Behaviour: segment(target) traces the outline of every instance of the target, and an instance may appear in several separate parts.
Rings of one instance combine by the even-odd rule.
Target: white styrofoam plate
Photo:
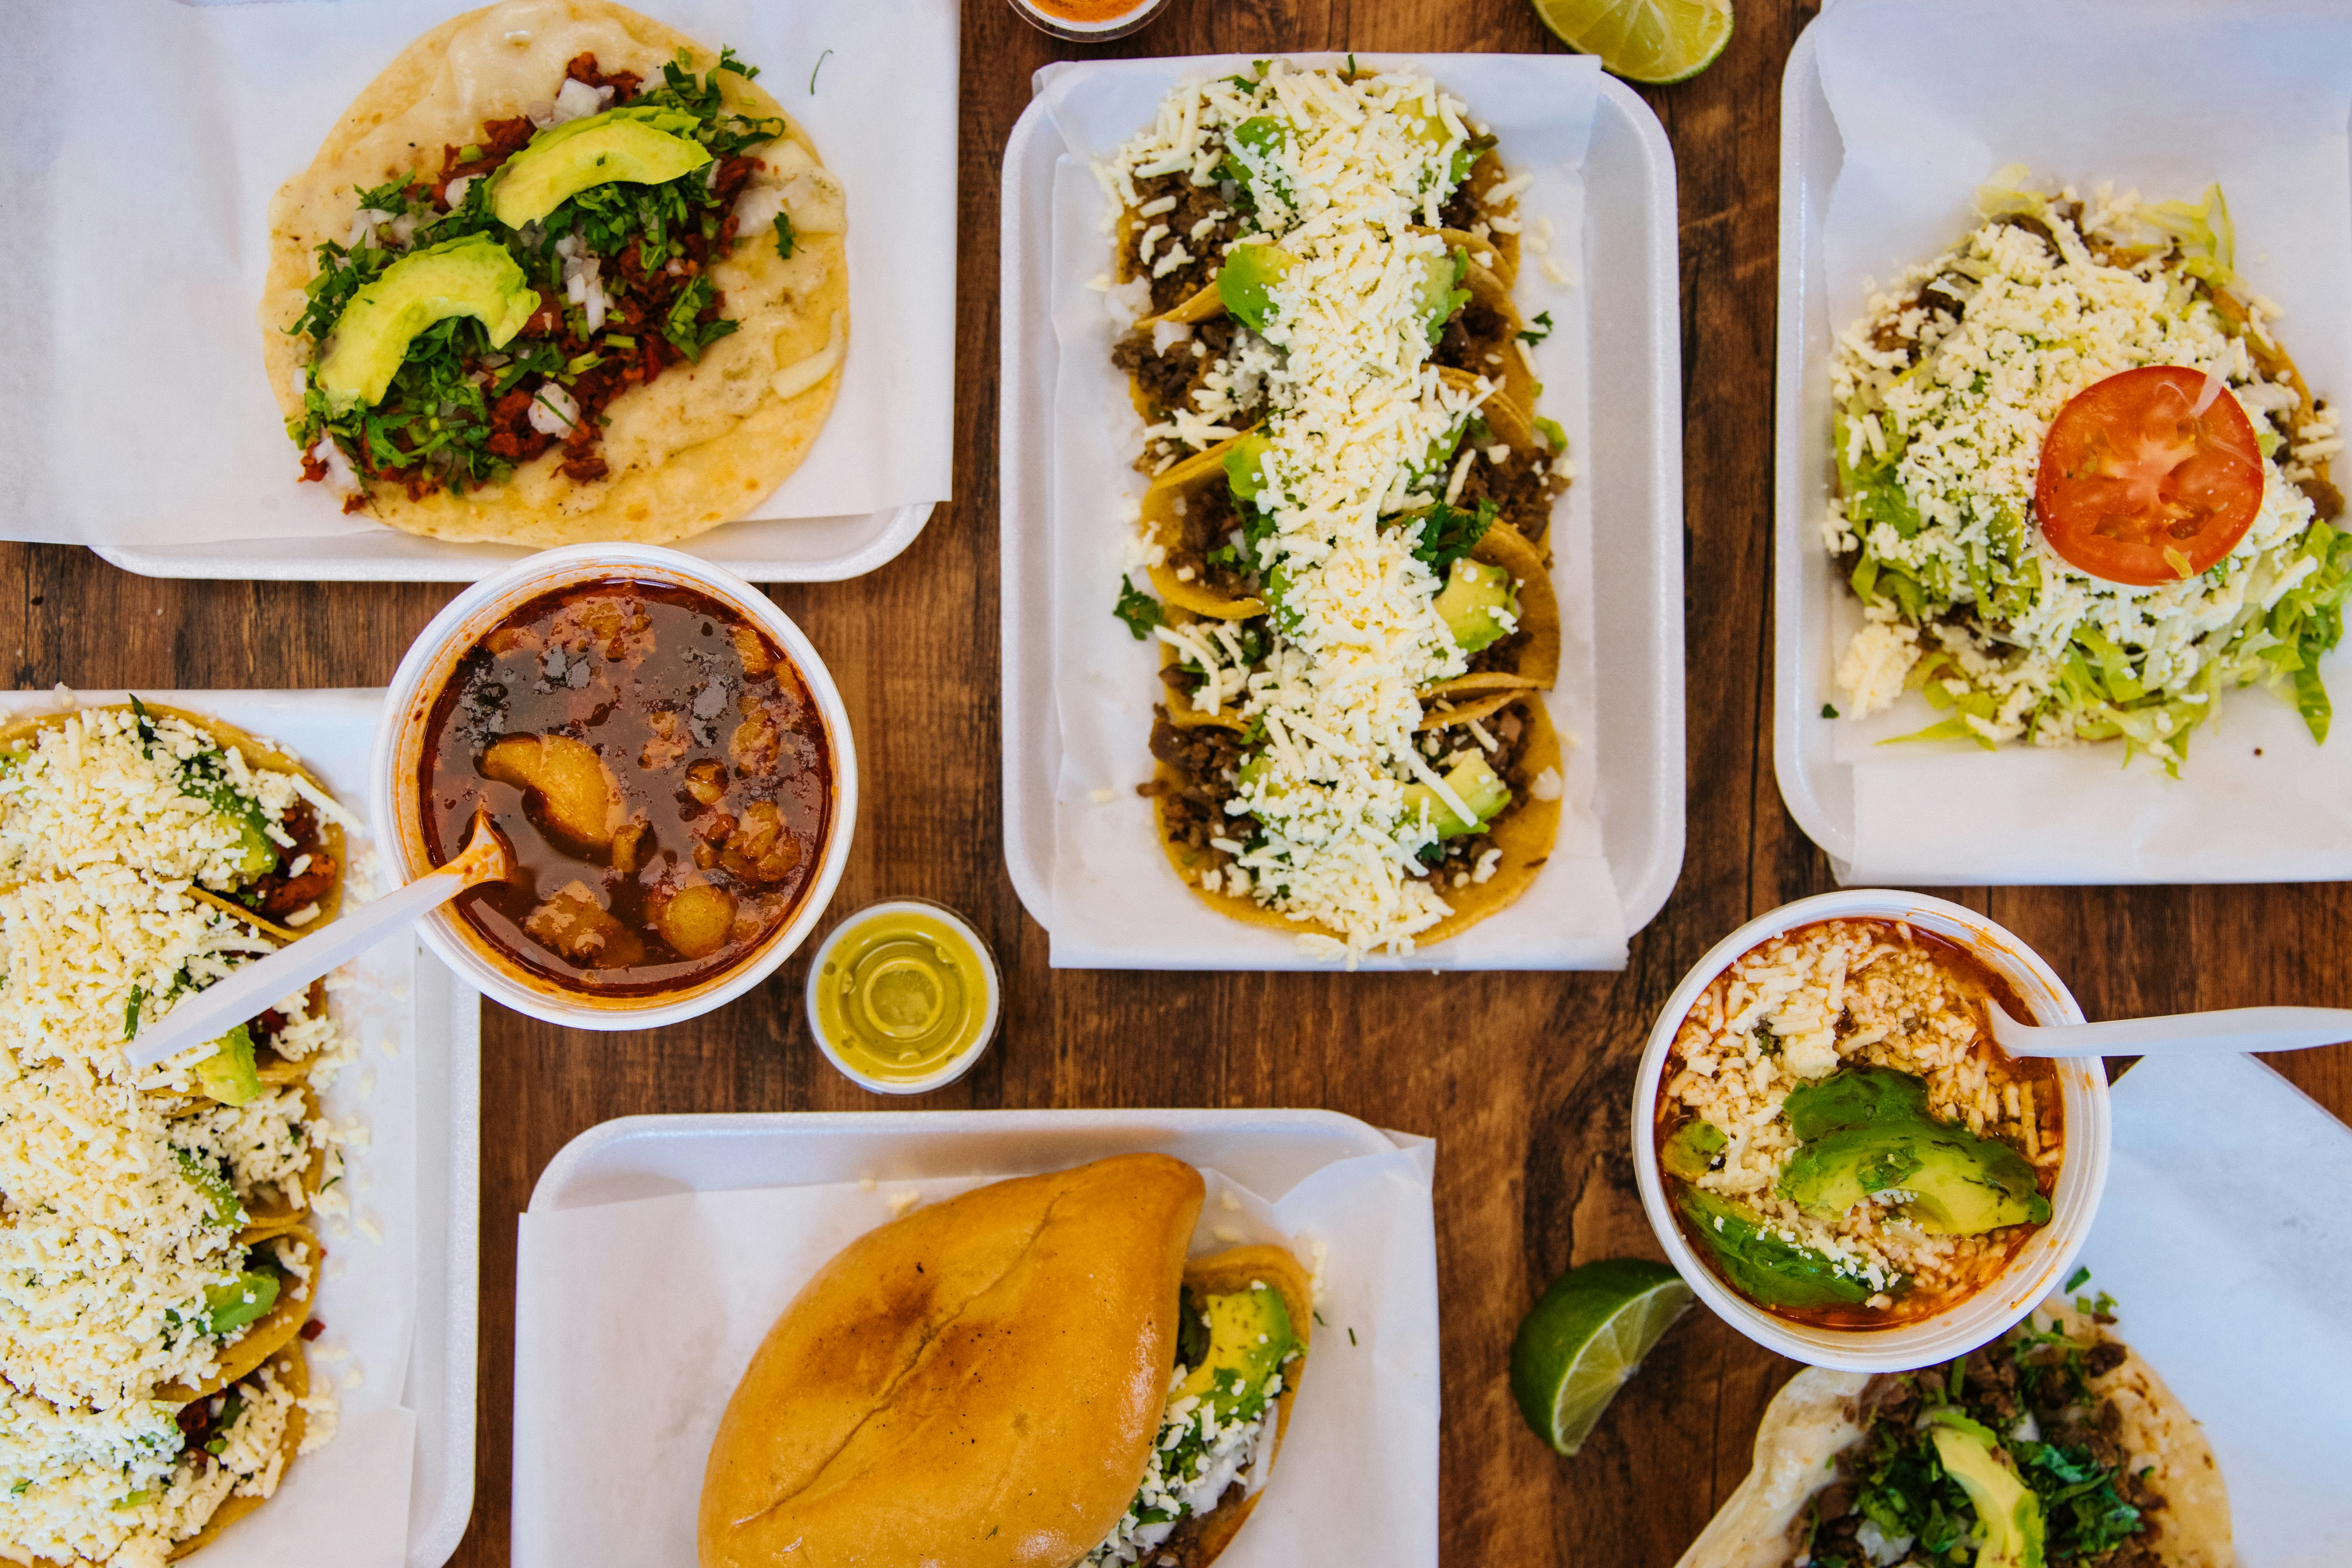
[[[405,1561],[409,1568],[439,1568],[456,1552],[470,1517],[474,1494],[478,1295],[479,997],[412,939],[405,993],[388,999],[407,1011],[409,1048],[402,1058],[381,1058],[368,1047],[345,1077],[362,1080],[411,1074],[415,1098],[412,1327],[397,1404],[414,1417],[415,1442],[409,1463]],[[142,691],[142,700],[213,716],[277,743],[306,763],[354,811],[364,811],[370,744],[383,694],[380,689]],[[328,1330],[319,1348],[366,1336],[366,1325],[338,1308],[337,1279],[331,1273],[321,1289],[319,1316]],[[0,719],[55,711],[61,704],[53,692],[0,693]],[[364,1213],[373,1173],[365,1152],[352,1154],[355,1213]],[[126,691],[73,692],[71,707],[127,701]],[[335,1537],[307,1542],[315,1562],[336,1561]],[[307,1477],[298,1466],[280,1498],[278,1519]],[[365,1246],[328,1237],[331,1253]],[[331,1444],[310,1467],[313,1478],[334,1451]],[[334,1112],[347,1086],[339,1081],[328,1107]],[[276,1523],[265,1510],[246,1529]],[[347,1369],[321,1362],[313,1375]],[[347,1428],[356,1423],[346,1391]],[[368,956],[372,964],[392,946],[389,942]],[[237,1535],[224,1538],[233,1561]],[[356,1109],[366,1118],[367,1089]]]
[[[1071,1167],[1114,1154],[1157,1151],[1220,1174],[1276,1208],[1276,1234],[1289,1235],[1318,1270],[1318,1352],[1343,1358],[1319,1384],[1309,1376],[1284,1451],[1286,1478],[1232,1552],[1237,1565],[1311,1560],[1307,1542],[1344,1542],[1352,1559],[1431,1568],[1437,1563],[1439,1322],[1430,1144],[1322,1110],[1174,1110],[661,1115],[621,1118],[592,1128],[562,1149],[541,1174],[522,1223],[518,1270],[512,1559],[519,1564],[620,1568],[690,1552],[705,1457],[725,1404],[775,1312],[839,1245],[895,1215],[914,1183],[983,1181]],[[578,1366],[631,1360],[632,1369],[583,1388]],[[1212,1204],[1202,1228],[1250,1224]]]
[[[534,552],[520,547],[436,540],[386,529],[320,538],[279,538],[188,545],[168,551],[101,546],[95,552],[123,570],[152,577],[297,581],[468,582],[482,579]],[[720,564],[753,582],[835,581],[862,575],[887,563],[911,544],[934,510],[932,502],[849,517],[751,521],[731,523],[671,547]]]
[[[1684,848],[1684,687],[1681,429],[1676,194],[1672,151],[1655,114],[1623,83],[1603,78],[1584,168],[1586,304],[1592,385],[1612,390],[1591,403],[1590,451],[1579,455],[1577,484],[1590,488],[1594,509],[1592,637],[1597,666],[1629,677],[1600,682],[1592,744],[1600,768],[1595,806],[1628,935],[1646,924],[1666,900],[1680,871]],[[1001,610],[1005,858],[1012,879],[1028,913],[1051,931],[1055,793],[1063,753],[1053,685],[1050,605],[1066,588],[1051,553],[1052,411],[1057,356],[1049,295],[1052,186],[1062,143],[1050,117],[1034,102],[1009,136],[1003,173],[1000,450]],[[1067,584],[1066,591],[1096,594],[1098,584]],[[1444,57],[1422,57],[1442,73]]]

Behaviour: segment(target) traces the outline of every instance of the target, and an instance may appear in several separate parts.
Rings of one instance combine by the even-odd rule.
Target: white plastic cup
[[[1665,1003],[1645,1046],[1633,1091],[1632,1137],[1637,1184],[1648,1219],[1674,1265],[1698,1297],[1736,1330],[1769,1350],[1809,1364],[1860,1372],[1898,1372],[1948,1362],[1995,1339],[2025,1317],[2061,1284],[2089,1232],[2106,1180],[2111,1151],[2109,1093],[2102,1059],[2054,1059],[2064,1121],[2064,1148],[2049,1220],[1986,1287],[1936,1315],[1895,1327],[1855,1330],[1817,1327],[1778,1316],[1752,1303],[1721,1281],[1685,1238],[1669,1205],[1655,1148],[1655,1108],[1669,1052],[1685,1015],[1707,985],[1741,956],[1770,939],[1804,926],[1842,919],[1895,919],[1964,947],[2012,985],[2038,1024],[2083,1022],[2082,1009],[2055,972],[2011,932],[1966,907],[1927,896],[1881,889],[1849,889],[1791,902],[1742,926],[1707,952]]]
[[[370,771],[372,816],[394,875],[405,883],[432,870],[425,836],[419,777],[432,707],[459,662],[490,630],[522,604],[559,589],[615,579],[659,583],[700,593],[730,607],[772,636],[797,669],[824,721],[834,773],[834,796],[818,870],[792,917],[737,963],[684,990],[644,995],[603,995],[564,987],[509,958],[446,904],[426,916],[417,928],[425,942],[468,984],[512,1009],[557,1025],[607,1031],[656,1027],[707,1014],[761,983],[788,959],[812,930],[835,890],[849,852],[857,812],[857,767],[851,729],[837,687],[814,646],[795,624],[752,584],[708,561],[659,546],[596,542],[533,554],[454,597],[414,641],[392,679],[375,735]]]
[[[874,1093],[913,1096],[950,1085],[969,1072],[992,1046],[1001,1023],[1002,994],[1000,971],[992,950],[978,931],[955,910],[928,900],[904,899],[875,902],[851,913],[828,932],[812,956],[805,984],[804,1006],[812,1034],[831,1065],[847,1079]],[[840,942],[865,919],[895,913],[913,913],[937,920],[968,942],[979,958],[983,987],[982,1030],[974,1044],[921,1078],[908,1079],[883,1079],[868,1074],[849,1064],[827,1037],[820,1013],[819,986],[824,982],[826,967]]]

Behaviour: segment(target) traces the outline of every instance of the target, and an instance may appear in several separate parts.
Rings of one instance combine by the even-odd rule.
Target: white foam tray
[[[427,1227],[416,1239],[415,1324],[400,1404],[415,1414],[416,1439],[409,1481],[407,1568],[439,1568],[454,1554],[467,1526],[474,1499],[478,1305],[479,1172],[479,996],[419,945],[409,992],[416,1103],[415,1214]],[[327,781],[340,798],[363,811],[370,744],[382,689],[142,691],[142,700],[211,715],[285,745]],[[9,718],[54,709],[50,693],[0,694],[0,714]],[[78,705],[127,701],[127,691],[76,691]],[[321,1542],[317,1562],[333,1562],[332,1543]]]
[[[1613,390],[1591,402],[1591,451],[1580,457],[1578,483],[1591,487],[1594,506],[1593,640],[1598,666],[1635,671],[1636,679],[1599,686],[1594,735],[1600,776],[1595,803],[1629,937],[1656,915],[1678,878],[1684,852],[1685,750],[1680,350],[1677,208],[1673,154],[1660,122],[1638,96],[1613,78],[1603,78],[1586,161],[1585,287],[1592,385]],[[1062,145],[1050,117],[1034,102],[1011,132],[1003,166],[1000,449],[1001,620],[1004,837],[1008,870],[1026,910],[1052,930],[1053,810],[1062,751],[1052,682],[1051,599],[1057,587],[1048,521],[1053,468],[1052,407],[1057,353],[1048,296],[1053,171]],[[1442,76],[1444,56],[1424,57]]]
[[[422,582],[477,582],[534,552],[520,547],[454,542],[413,535],[386,527],[358,533],[323,538],[226,542],[166,551],[99,547],[95,553],[123,570],[152,577],[253,580]],[[858,516],[754,521],[728,524],[673,547],[720,564],[754,582],[836,581],[870,573],[902,552],[918,536],[934,509],[924,502]]]
[[[1835,761],[1833,721],[1822,717],[1835,658],[1833,643],[1860,623],[1859,610],[1845,614],[1832,561],[1819,544],[1817,524],[1830,504],[1832,461],[1827,357],[1833,340],[1826,297],[1822,238],[1830,196],[1843,162],[1843,143],[1822,88],[1811,26],[1798,39],[1784,69],[1782,81],[1775,428],[1774,581],[1774,767],[1784,803],[1803,831],[1842,866],[1854,858],[1855,806],[1851,768]]]

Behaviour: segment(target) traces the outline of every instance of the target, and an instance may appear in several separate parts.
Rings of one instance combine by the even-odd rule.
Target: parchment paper
[[[1971,192],[2002,164],[2026,163],[2039,178],[2195,200],[2219,181],[2236,226],[2236,266],[2247,285],[2286,308],[2280,335],[2321,397],[2352,396],[2352,154],[2347,142],[2352,21],[2339,7],[2288,4],[2218,7],[2190,0],[2143,0],[2127,16],[2092,0],[1843,0],[1817,23],[1820,73],[1846,151],[1823,232],[1830,321],[1839,331],[1862,314],[1868,287],[1938,253],[1972,226]],[[1906,884],[2250,880],[2352,877],[2352,739],[2315,748],[2293,708],[2263,690],[2228,693],[2192,738],[2180,781],[2144,759],[2125,770],[2121,745],[1988,752],[1966,743],[1875,748],[1875,740],[1923,729],[1937,717],[1916,694],[1887,713],[1838,724],[1836,757],[1854,769],[1855,854],[1843,880]],[[1824,657],[1834,662],[1862,617],[1850,595],[1834,586]],[[2352,700],[2352,652],[2339,650],[2322,668],[2338,700]],[[1800,519],[1805,548],[1818,548],[1818,518]]]
[[[1055,692],[1064,751],[1055,797],[1051,963],[1055,967],[1272,969],[1327,967],[1286,933],[1248,926],[1214,911],[1186,889],[1158,847],[1150,803],[1133,791],[1152,773],[1148,745],[1160,658],[1157,641],[1138,642],[1111,614],[1128,532],[1120,503],[1140,498],[1148,481],[1132,468],[1143,433],[1109,352],[1125,327],[1091,283],[1111,267],[1102,194],[1089,165],[1151,122],[1159,102],[1180,80],[1245,69],[1246,56],[1053,66],[1037,72],[1037,88],[1066,142],[1053,190],[1053,291],[1056,377],[1052,536]],[[1424,952],[1365,960],[1368,968],[1622,968],[1626,957],[1624,921],[1592,807],[1595,784],[1591,486],[1577,482],[1557,510],[1551,539],[1563,626],[1562,673],[1547,703],[1564,744],[1565,792],[1558,847],[1528,892],[1506,911]],[[1598,63],[1585,57],[1453,56],[1425,60],[1360,54],[1365,67],[1421,63],[1494,129],[1508,170],[1537,175],[1518,204],[1527,231],[1549,217],[1552,252],[1578,281],[1585,276],[1583,165],[1598,91]],[[1524,317],[1549,310],[1556,329],[1535,352],[1546,389],[1540,412],[1560,420],[1579,463],[1591,460],[1586,291],[1549,283],[1533,249],[1524,251],[1516,293]]]
[[[519,1247],[513,1554],[518,1568],[630,1568],[691,1563],[704,1465],[724,1406],[767,1329],[808,1278],[850,1240],[892,1217],[891,1198],[911,1191],[929,1204],[1024,1170],[966,1178],[708,1192],[522,1215]],[[1433,1143],[1395,1133],[1399,1150],[1331,1163],[1271,1202],[1212,1171],[1194,1256],[1259,1239],[1288,1242],[1310,1266],[1312,1243],[1327,1243],[1321,1315],[1273,1481],[1223,1563],[1241,1568],[1327,1561],[1414,1566],[1436,1563],[1438,1390],[1433,1374],[1438,1314],[1430,1249]]]
[[[403,936],[372,950],[337,974],[330,1003],[361,1049],[321,1098],[323,1111],[340,1123],[358,1115],[367,1128],[367,1142],[343,1150],[349,1217],[318,1216],[312,1226],[327,1251],[314,1315],[325,1327],[307,1351],[313,1390],[331,1382],[342,1406],[339,1434],[330,1446],[298,1459],[269,1504],[238,1523],[205,1557],[251,1568],[399,1568],[405,1563],[410,1471],[415,1439],[415,1417],[400,1404],[415,1324],[419,1226],[415,1177],[416,1053],[435,1044],[418,1039],[410,999],[418,956],[414,939]],[[271,741],[308,763],[345,804],[362,811],[377,705],[366,699],[334,693],[150,693],[142,696],[219,718]],[[85,691],[65,699],[52,693],[0,693],[0,716],[9,717],[125,701],[121,691]],[[372,852],[365,838],[352,840],[352,898],[362,897]]]
[[[323,537],[382,528],[345,515],[322,485],[303,485],[261,362],[257,308],[267,260],[267,205],[282,182],[305,168],[350,102],[410,41],[467,6],[459,0],[278,0],[266,4],[190,5],[162,0],[78,0],[77,5],[0,7],[0,42],[12,64],[12,89],[0,97],[0,268],[10,279],[0,310],[12,352],[0,359],[0,534],[12,538],[132,548]],[[832,517],[947,499],[950,471],[958,41],[955,0],[889,0],[849,5],[755,5],[748,0],[649,0],[641,8],[712,48],[731,43],[811,136],[848,192],[852,330],[838,399],[805,462],[751,517]]]
[[[2081,1259],[2093,1272],[2085,1291],[2110,1291],[2119,1305],[2118,1333],[2141,1352],[2203,1426],[2225,1477],[2242,1568],[2338,1568],[2352,1558],[2352,1131],[2252,1057],[2144,1058],[2114,1088],[2113,1163],[2103,1203]]]

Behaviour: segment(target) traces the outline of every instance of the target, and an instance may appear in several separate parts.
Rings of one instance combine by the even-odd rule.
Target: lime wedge
[[[1577,50],[1597,56],[1606,69],[1628,80],[1648,84],[1677,83],[1697,74],[1715,60],[1732,37],[1734,22],[1730,0],[1532,0],[1538,16],[1557,37]]]
[[[1669,1327],[1693,1301],[1693,1293],[1670,1266],[1644,1259],[1610,1259],[1573,1268],[1553,1283],[1522,1321],[1511,1352],[1511,1389],[1526,1418],[1538,1436],[1562,1455],[1575,1455],[1615,1394]]]

